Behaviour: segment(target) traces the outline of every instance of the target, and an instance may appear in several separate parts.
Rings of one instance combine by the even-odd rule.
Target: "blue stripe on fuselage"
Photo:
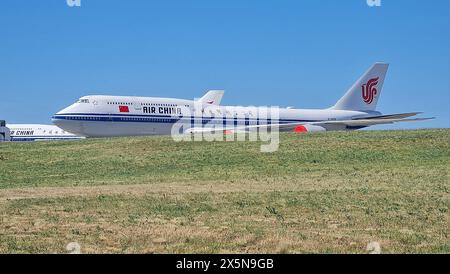
[[[16,137],[12,136],[11,139],[11,141],[17,141],[15,142],[23,141],[27,141],[46,140],[50,140],[48,141],[55,140],[76,140],[83,139],[80,137],[51,137],[33,136],[25,137],[19,136],[21,137]]]
[[[216,117],[218,118],[187,116],[188,117],[164,115],[146,115],[124,114],[106,114],[84,113],[67,113],[69,114],[55,115],[51,118],[59,120],[90,121],[94,122],[98,121],[105,122],[134,122],[167,123],[174,123],[182,119],[186,120],[186,122],[192,122],[193,120],[200,121],[203,123],[207,123],[213,121],[219,123],[227,121],[234,123],[237,121],[244,122],[245,124],[255,125],[259,124],[259,120],[271,122],[271,119],[262,119],[245,117],[241,118],[233,117]],[[274,119],[282,123],[309,122],[317,122],[322,120],[311,120],[289,119]],[[256,122],[255,124],[251,124],[250,121]]]

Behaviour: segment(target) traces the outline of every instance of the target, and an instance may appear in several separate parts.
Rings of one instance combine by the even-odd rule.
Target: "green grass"
[[[382,131],[334,132],[323,134],[282,134],[279,151],[272,153],[260,153],[261,142],[173,142],[170,137],[152,137],[97,139],[69,142],[0,143],[0,253],[67,253],[66,246],[69,242],[79,242],[82,252],[90,253],[111,252],[179,253],[190,252],[237,253],[274,252],[299,253],[366,253],[367,243],[374,241],[379,242],[384,253],[450,253],[450,195],[450,130],[419,130],[415,131]]]

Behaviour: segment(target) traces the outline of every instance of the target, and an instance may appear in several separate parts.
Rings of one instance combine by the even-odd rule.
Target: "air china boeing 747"
[[[238,132],[272,126],[276,126],[280,131],[311,132],[317,131],[350,130],[359,129],[374,125],[427,120],[433,118],[408,118],[419,114],[419,112],[385,115],[375,110],[379,99],[388,67],[386,63],[375,63],[345,94],[334,106],[326,109],[302,109],[280,108],[276,118],[260,118],[254,107],[235,107],[221,106],[220,101],[223,95],[223,91],[210,91],[197,101],[191,100],[149,97],[109,96],[94,95],[82,97],[75,103],[55,114],[52,118],[54,124],[67,131],[81,136],[92,137],[155,135],[167,135],[172,133],[173,126],[177,123],[182,123],[185,129],[182,133],[226,132]]]

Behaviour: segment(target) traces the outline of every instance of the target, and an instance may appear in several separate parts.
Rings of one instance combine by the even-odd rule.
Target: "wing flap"
[[[226,132],[230,132],[234,133],[239,132],[244,132],[249,131],[255,129],[273,128],[277,128],[280,130],[286,130],[293,129],[298,126],[300,125],[304,125],[306,123],[291,123],[287,124],[285,123],[283,124],[271,124],[259,125],[237,126],[219,127],[213,126],[215,127],[197,127],[187,129],[185,133],[205,133]]]

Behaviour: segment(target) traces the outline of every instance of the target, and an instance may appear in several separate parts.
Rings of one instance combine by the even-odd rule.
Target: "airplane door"
[[[133,102],[133,106],[134,110],[138,111],[142,110],[142,108],[141,104],[137,102]]]

